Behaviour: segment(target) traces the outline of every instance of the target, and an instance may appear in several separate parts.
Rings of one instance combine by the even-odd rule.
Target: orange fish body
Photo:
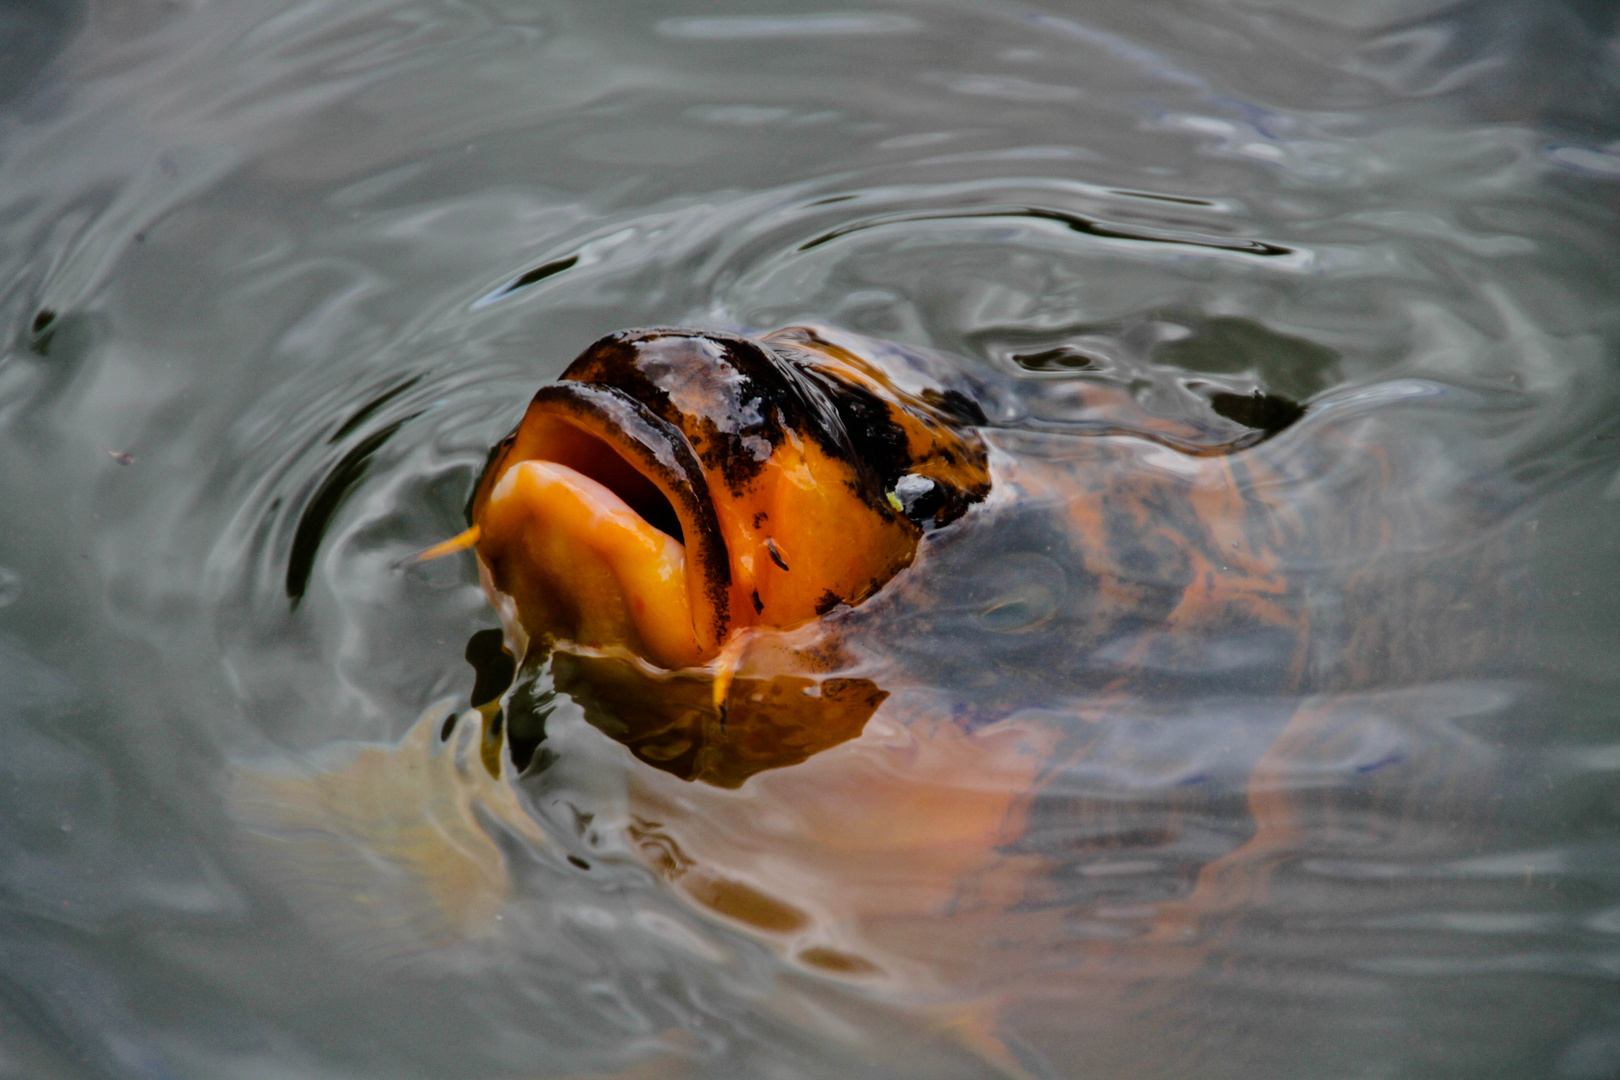
[[[756,339],[688,330],[634,330],[603,338],[536,395],[515,430],[492,450],[469,505],[470,529],[427,554],[471,548],[503,629],[474,635],[475,713],[430,709],[398,746],[336,746],[310,767],[238,770],[234,808],[277,875],[306,882],[339,940],[388,932],[420,950],[491,938],[517,887],[502,842],[524,844],[563,875],[635,863],[725,939],[734,930],[780,957],[781,1014],[846,1038],[882,1006],[920,1023],[948,1062],[963,1044],[976,1053],[965,1072],[1029,1076],[1042,1054],[1111,1075],[1244,1074],[1242,1056],[1204,1052],[1223,1029],[1182,1006],[1266,895],[1276,869],[1313,844],[1345,792],[1322,778],[1356,774],[1354,793],[1436,814],[1443,786],[1478,784],[1450,743],[1404,744],[1407,766],[1386,770],[1387,717],[1424,700],[1354,693],[1399,653],[1376,606],[1392,591],[1374,554],[1423,535],[1411,522],[1333,505],[1360,476],[1388,489],[1381,448],[1352,426],[1319,423],[1273,440],[1215,410],[1166,419],[1106,383],[1070,382],[1063,424],[1021,410],[1020,388],[939,358],[825,329],[794,327]],[[851,1023],[833,1022],[794,995],[804,986],[836,986]],[[1153,1047],[1112,1036],[1141,1020],[1194,1034]],[[579,706],[554,715],[556,691]]]
[[[1259,435],[1212,417],[1207,427],[1150,416],[1122,393],[1098,387],[1087,404],[1100,421],[1095,437],[994,431],[973,403],[861,358],[871,344],[829,331],[791,328],[757,340],[669,329],[620,333],[597,343],[537,397],[517,429],[494,450],[471,505],[474,549],[513,646],[532,665],[548,655],[554,681],[643,763],[631,771],[629,841],[648,865],[695,905],[755,935],[793,963],[923,1000],[962,1002],[1065,936],[1059,920],[1037,910],[1046,858],[1016,851],[1033,801],[1050,778],[1087,754],[1114,701],[1221,666],[1223,648],[1258,642],[1264,660],[1250,665],[1274,690],[1295,684],[1305,666],[1309,625],[1303,596],[1279,571],[1279,554],[1298,541],[1298,525],[1264,460],[1242,453]],[[1140,942],[1096,953],[1164,980],[1186,975],[1203,954],[1187,944],[1203,910],[1224,911],[1237,885],[1217,874],[1161,913]],[[989,1034],[991,1010],[952,1020],[986,1056],[1017,1072]],[[988,664],[962,664],[950,646],[966,629],[995,646],[959,650]],[[948,633],[930,629],[943,610]]]
[[[477,551],[496,591],[513,597],[525,635],[595,647],[623,647],[668,670],[712,661],[728,637],[747,627],[790,628],[842,604],[858,604],[913,559],[922,532],[892,488],[904,476],[931,485],[936,505],[929,523],[950,521],[988,488],[983,449],[974,434],[951,428],[939,410],[886,384],[881,373],[848,354],[818,349],[786,332],[765,341],[685,331],[657,330],[614,334],[593,346],[533,400],[521,424],[494,452],[472,503]]]

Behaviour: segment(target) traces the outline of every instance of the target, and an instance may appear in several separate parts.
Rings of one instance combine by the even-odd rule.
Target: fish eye
[[[891,501],[899,504],[897,508],[915,522],[930,517],[937,511],[942,497],[937,483],[932,478],[914,473],[901,476],[894,484]]]
[[[918,474],[907,474],[900,477],[894,488],[896,495],[904,502],[910,502],[922,497],[932,491],[936,485],[934,479]]]
[[[1018,633],[1034,629],[1046,623],[1055,612],[1056,605],[1052,590],[1043,586],[1031,585],[1017,593],[1000,598],[975,613],[976,621],[985,629],[998,633]]]
[[[1045,556],[1030,552],[1018,552],[1006,556],[971,587],[968,599],[972,621],[982,629],[999,634],[1027,633],[1044,626],[1059,613],[1068,594],[1066,576],[1058,564]]]

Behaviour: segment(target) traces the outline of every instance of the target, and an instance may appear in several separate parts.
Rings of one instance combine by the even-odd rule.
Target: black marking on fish
[[[640,401],[665,421],[685,432],[702,462],[717,473],[739,494],[748,488],[790,429],[814,437],[836,460],[849,460],[851,447],[836,414],[807,381],[802,370],[767,351],[758,343],[735,335],[689,330],[655,329],[615,333],[593,345],[563,373],[562,379],[614,386]],[[676,399],[701,400],[701,410],[685,411]]]
[[[595,342],[563,372],[563,380],[618,388],[685,433],[700,460],[739,494],[747,489],[790,430],[814,441],[828,457],[846,464],[862,479],[855,491],[872,510],[892,521],[897,515],[885,496],[899,476],[915,467],[905,430],[893,419],[894,405],[867,389],[805,367],[791,358],[789,345],[766,345],[734,335],[686,329],[652,328],[618,332]],[[937,408],[948,419],[974,424],[985,423],[983,414],[965,395],[936,391]],[[947,496],[940,525],[959,516],[968,504],[983,498],[985,490]],[[675,400],[701,400],[702,410],[684,411]]]
[[[757,589],[752,591],[751,596],[751,600],[756,614],[763,613],[763,604]]]
[[[892,419],[889,403],[865,387],[845,382],[819,372],[806,372],[807,376],[815,381],[839,415],[842,427],[849,437],[852,453],[845,459],[858,466],[856,473],[869,482],[866,489],[859,492],[864,502],[886,516],[894,516],[893,508],[888,504],[887,494],[896,479],[914,466],[906,431]]]
[[[780,551],[772,538],[767,538],[765,542],[765,547],[772,561],[781,569],[787,573],[790,569]]]
[[[821,386],[838,411],[854,445],[856,470],[868,483],[857,491],[863,501],[887,518],[895,515],[887,496],[901,477],[935,458],[949,465],[957,464],[957,455],[945,445],[920,458],[914,457],[906,431],[892,416],[895,406],[861,385],[844,382],[819,372],[808,372]],[[919,527],[930,521],[936,527],[950,523],[987,494],[988,486],[967,490],[936,481],[938,497],[924,513],[907,517]],[[980,409],[959,392],[930,390],[923,393],[924,400],[954,421],[969,426],[983,426],[987,421]]]
[[[826,590],[817,602],[814,609],[818,616],[824,616],[844,601],[832,590]]]
[[[964,425],[980,427],[988,425],[988,420],[980,405],[959,390],[928,388],[921,393],[923,400],[936,410]]]

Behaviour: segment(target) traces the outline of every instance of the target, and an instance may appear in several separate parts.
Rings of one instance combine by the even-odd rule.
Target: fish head
[[[858,605],[911,563],[926,531],[951,523],[990,491],[989,469],[974,407],[941,391],[922,395],[899,388],[878,367],[802,327],[758,338],[687,329],[647,329],[618,332],[593,343],[555,382],[538,391],[518,427],[495,449],[470,505],[478,552],[493,590],[510,598],[528,640],[625,650],[666,671],[702,665],[715,659],[728,639],[748,627],[791,629],[843,605]]]

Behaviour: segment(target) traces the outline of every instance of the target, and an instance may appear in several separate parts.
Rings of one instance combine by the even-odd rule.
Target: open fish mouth
[[[727,628],[728,559],[705,477],[686,438],[623,390],[589,383],[563,382],[542,387],[532,400],[524,419],[498,452],[506,467],[489,469],[474,501],[480,534],[478,549],[498,587],[517,599],[531,638],[565,636],[588,645],[625,645],[668,668],[694,664],[715,651]]]
[[[962,419],[892,387],[876,369],[803,330],[785,331],[762,340],[690,330],[653,329],[612,334],[591,346],[553,383],[537,392],[517,428],[495,448],[470,506],[473,542],[493,590],[510,598],[526,638],[545,647],[562,640],[593,648],[624,648],[666,670],[703,664],[717,655],[730,633],[747,626],[790,627],[869,596],[912,560],[925,527],[949,523],[989,490],[985,449]]]

